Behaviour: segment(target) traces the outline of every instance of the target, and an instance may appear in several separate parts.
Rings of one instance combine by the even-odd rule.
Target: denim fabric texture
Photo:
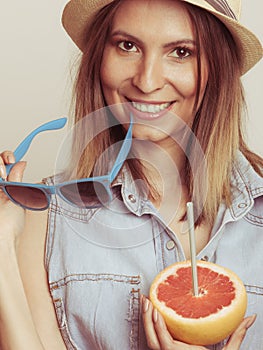
[[[108,208],[88,209],[75,208],[55,197],[53,197],[49,213],[45,261],[48,276],[50,292],[53,300],[60,330],[68,349],[89,350],[147,350],[140,313],[139,297],[141,293],[148,295],[150,285],[155,275],[170,264],[185,259],[184,253],[176,234],[167,227],[150,202],[139,196],[126,170],[119,175],[114,191],[116,196]],[[240,152],[232,173],[233,202],[230,208],[221,205],[208,243],[198,255],[198,259],[210,261],[230,268],[244,281],[248,295],[248,304],[247,315],[258,313],[257,321],[249,330],[240,350],[263,350],[263,180],[253,169]],[[225,342],[208,347],[209,349],[221,350]],[[46,179],[47,183],[51,184],[53,179]]]

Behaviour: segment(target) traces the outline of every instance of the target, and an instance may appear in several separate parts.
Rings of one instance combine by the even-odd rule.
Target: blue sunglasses
[[[111,188],[110,186],[120,170],[127,157],[132,145],[132,129],[133,121],[131,113],[130,115],[130,124],[126,135],[112,169],[108,175],[74,180],[50,186],[42,184],[23,183],[17,182],[11,182],[0,179],[0,187],[10,199],[10,200],[26,209],[39,211],[47,209],[50,205],[51,195],[55,194],[59,196],[64,200],[70,204],[82,208],[97,208],[107,204],[113,199]],[[19,145],[14,152],[16,162],[20,161],[27,151],[32,141],[36,135],[43,131],[60,129],[66,124],[67,118],[61,118],[49,122],[42,125],[30,133]],[[5,167],[8,176],[14,164],[10,164]]]

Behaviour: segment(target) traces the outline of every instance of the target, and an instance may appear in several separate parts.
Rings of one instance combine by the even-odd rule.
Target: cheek
[[[103,90],[112,89],[117,85],[118,85],[118,75],[116,71],[116,64],[114,63],[114,59],[111,54],[109,50],[105,49],[103,56],[100,73],[100,77]]]
[[[182,93],[185,97],[187,99],[191,99],[195,97],[197,92],[197,88],[196,79],[194,75],[195,74],[189,74],[184,76],[184,80],[182,82]]]
[[[188,67],[181,67],[184,69],[176,69],[170,72],[170,82],[174,87],[176,91],[180,94],[180,96],[186,99],[192,98],[195,96],[197,88],[197,75],[195,71],[194,71],[192,67],[188,69],[186,68]]]
[[[113,90],[118,91],[121,87],[128,76],[127,68],[120,61],[112,51],[111,49],[105,49],[102,62],[100,73],[100,77],[103,90],[107,91],[108,93]]]
[[[177,91],[178,91],[185,102],[190,102],[190,101],[194,103],[196,97],[198,84],[198,74],[197,70],[193,67],[189,67],[189,69],[185,69],[185,66],[183,70],[184,71],[177,71],[172,73],[173,79],[172,77],[173,84]],[[201,77],[202,77],[200,89],[200,98],[202,98],[207,84],[208,76],[208,70],[206,66],[206,65],[202,68],[201,73]]]
[[[100,72],[100,78],[102,87],[104,94],[108,89],[112,89],[113,87],[114,80],[112,78],[111,70],[107,69],[107,65],[103,64],[102,64]]]

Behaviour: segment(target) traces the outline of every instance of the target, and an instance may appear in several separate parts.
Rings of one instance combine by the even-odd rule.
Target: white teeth
[[[134,102],[132,102],[133,107],[142,112],[155,113],[161,112],[163,110],[169,107],[171,103],[155,104],[145,104]]]

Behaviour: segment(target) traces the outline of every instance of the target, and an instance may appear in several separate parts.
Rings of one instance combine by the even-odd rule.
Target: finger
[[[234,333],[232,334],[223,350],[239,350],[241,344],[245,336],[248,329],[249,328],[252,326],[256,319],[256,314],[253,315],[248,317],[247,317],[244,319]]]
[[[153,322],[152,311],[153,313],[153,307],[151,301],[143,295],[141,295],[141,296],[142,318],[148,347],[153,350],[161,350],[155,330]]]
[[[11,170],[9,175],[8,177],[8,181],[17,182],[21,182],[23,177],[23,174],[25,170],[26,166],[27,163],[25,161],[21,161],[17,163],[16,163]]]
[[[158,309],[154,309],[153,312],[153,317],[155,329],[161,349],[172,349],[197,350],[208,350],[205,347],[196,345],[190,345],[174,339],[173,338],[168,330],[163,317],[162,316],[157,310]]]
[[[1,156],[3,160],[4,164],[11,164],[15,163],[15,159],[14,154],[12,151],[5,151],[1,153]]]
[[[5,180],[6,180],[7,175],[6,173],[6,169],[5,165],[7,164],[11,164],[15,162],[15,158],[13,154],[13,152],[9,151],[5,151],[0,154],[0,177]]]
[[[158,311],[159,310],[155,309],[153,311],[153,318],[154,326],[161,348],[161,349],[164,348],[173,343],[173,339],[168,330],[167,329],[165,322],[162,316]]]
[[[5,180],[6,180],[6,176],[7,177],[5,165],[1,162],[0,165],[0,177]]]

